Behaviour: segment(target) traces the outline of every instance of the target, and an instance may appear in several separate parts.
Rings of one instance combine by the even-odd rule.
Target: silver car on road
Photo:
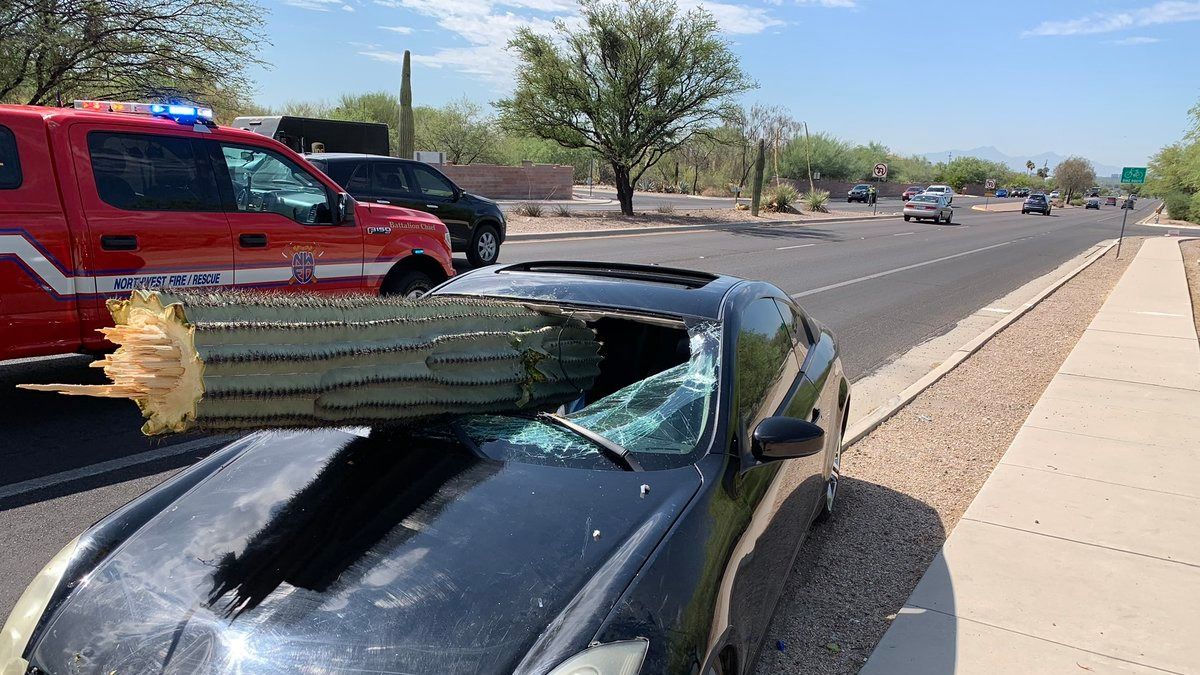
[[[913,219],[930,219],[936,223],[943,222],[950,224],[952,220],[953,212],[950,202],[950,196],[943,194],[936,194],[927,192],[914,197],[904,204],[902,213],[905,221]]]

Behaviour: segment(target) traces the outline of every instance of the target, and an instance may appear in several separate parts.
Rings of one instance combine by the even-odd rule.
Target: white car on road
[[[953,210],[950,203],[951,196],[927,192],[916,196],[905,203],[902,213],[905,221],[931,219],[935,223],[944,222],[951,225]]]
[[[932,194],[947,197],[947,203],[952,203],[955,193],[953,188],[948,185],[942,185],[931,185],[925,190],[924,194]]]

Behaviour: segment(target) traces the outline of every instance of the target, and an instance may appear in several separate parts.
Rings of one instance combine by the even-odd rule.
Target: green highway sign
[[[1144,184],[1147,170],[1146,167],[1123,167],[1120,180],[1121,183]]]

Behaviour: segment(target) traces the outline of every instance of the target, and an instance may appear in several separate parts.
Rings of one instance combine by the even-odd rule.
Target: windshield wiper
[[[606,454],[614,458],[629,470],[637,472],[645,471],[640,464],[627,449],[597,433],[566,418],[552,413],[542,412],[536,417],[540,420],[567,428],[590,441],[604,450]]]

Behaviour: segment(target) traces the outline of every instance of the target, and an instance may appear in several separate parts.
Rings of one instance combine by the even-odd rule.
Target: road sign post
[[[1146,167],[1123,167],[1120,182],[1123,184],[1144,184],[1147,171]],[[1116,255],[1116,259],[1119,259],[1128,214],[1133,208],[1132,191],[1127,198],[1123,201],[1122,206],[1123,215],[1121,229],[1119,237]],[[1125,208],[1127,204],[1129,208]]]
[[[877,181],[881,181],[885,180],[888,174],[888,164],[880,162],[874,165],[872,172],[874,177]],[[878,191],[876,188],[876,193],[874,199],[872,200],[873,210],[873,215],[877,214]]]
[[[985,211],[987,211],[990,200],[989,191],[995,191],[996,183],[995,179],[989,179],[991,178],[985,180]]]

